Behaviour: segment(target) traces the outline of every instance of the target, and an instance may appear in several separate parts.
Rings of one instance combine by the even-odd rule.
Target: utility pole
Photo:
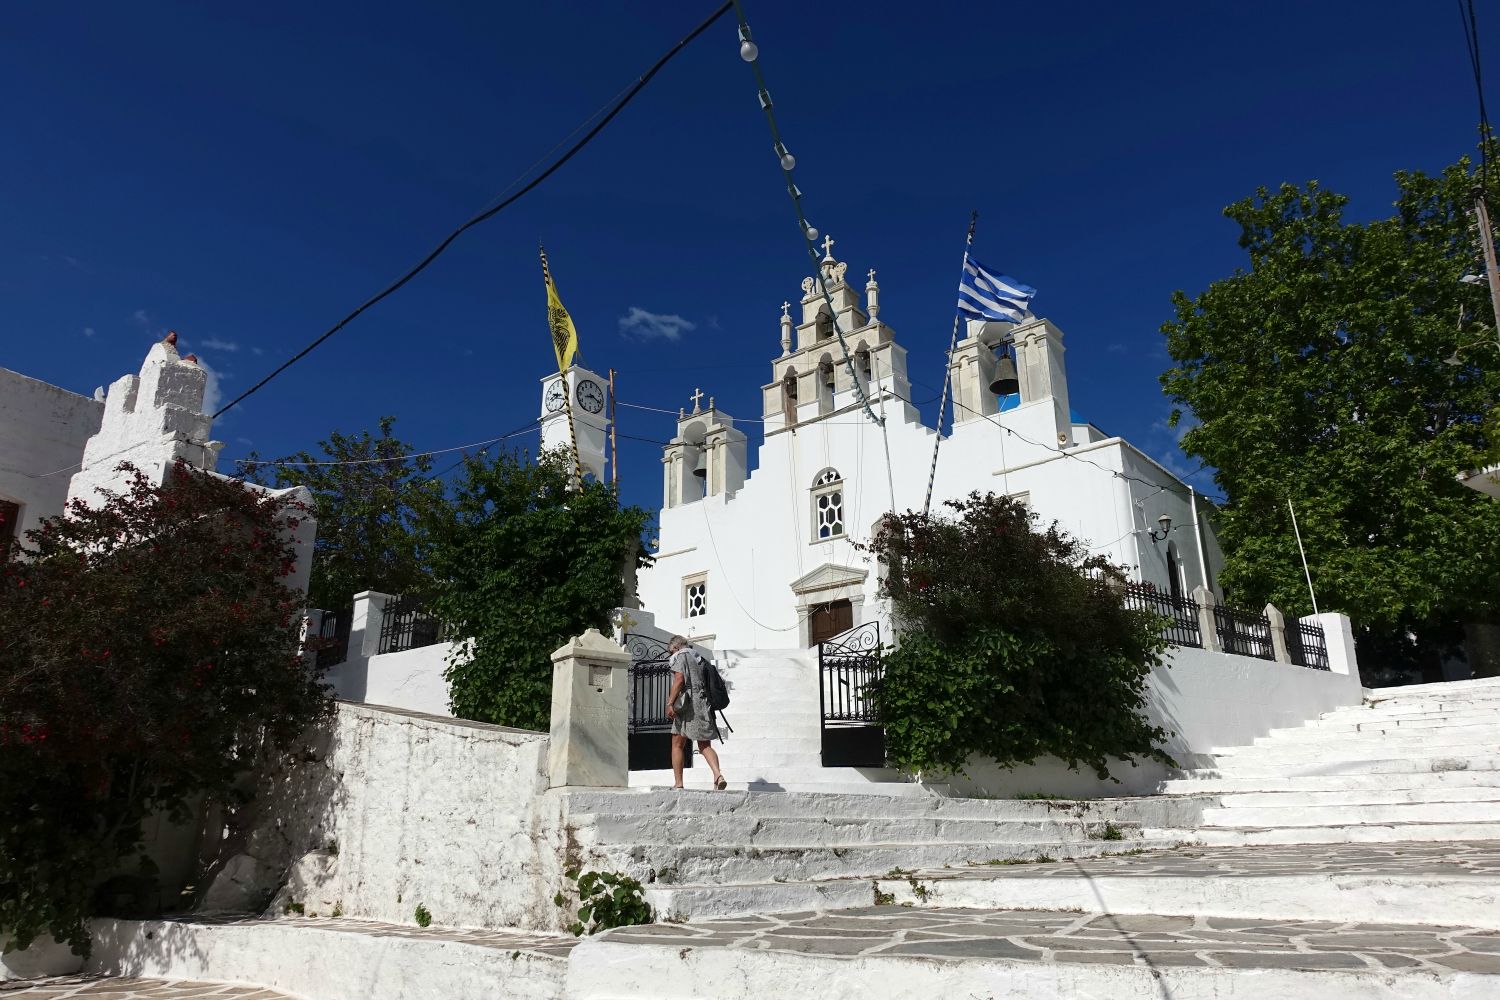
[[[1483,188],[1475,188],[1475,208],[1479,229],[1480,240],[1486,267],[1486,276],[1491,299],[1497,345],[1500,345],[1500,267],[1497,262],[1493,233],[1485,200]]]
[[[611,367],[608,372],[609,384],[609,424],[611,467],[611,481],[614,486],[618,486],[617,442],[616,433],[615,370]]]

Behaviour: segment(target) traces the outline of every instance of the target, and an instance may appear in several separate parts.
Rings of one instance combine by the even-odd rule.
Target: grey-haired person
[[[721,773],[719,759],[711,741],[720,736],[710,704],[702,665],[683,636],[672,636],[668,645],[672,682],[667,698],[666,714],[672,723],[672,738],[671,755],[675,788],[682,789],[685,760],[689,740],[695,740],[700,754],[713,771],[713,787],[722,791],[727,784]]]

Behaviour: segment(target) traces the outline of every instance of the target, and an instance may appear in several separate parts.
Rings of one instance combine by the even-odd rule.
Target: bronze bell
[[[692,471],[694,475],[700,478],[706,478],[707,472],[707,464],[706,451],[700,451],[698,455],[696,463]]]
[[[1019,392],[1019,384],[1017,370],[1014,359],[1007,354],[1001,356],[998,360],[995,376],[989,387],[990,391],[998,395],[1011,395]]]

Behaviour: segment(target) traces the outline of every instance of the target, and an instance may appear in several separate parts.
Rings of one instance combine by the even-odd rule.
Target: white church
[[[907,353],[892,328],[880,320],[879,286],[870,270],[862,298],[827,240],[818,274],[804,278],[797,313],[784,301],[780,321],[780,352],[762,389],[761,438],[755,470],[749,473],[749,440],[736,419],[696,393],[662,456],[663,492],[655,565],[639,577],[639,601],[658,628],[722,650],[806,648],[857,625],[881,620],[876,566],[856,545],[870,539],[885,512],[923,508],[937,431],[922,422],[907,375]],[[938,449],[931,508],[976,491],[1009,495],[1028,505],[1040,525],[1053,522],[1165,594],[1187,597],[1200,584],[1214,592],[1223,558],[1206,509],[1189,487],[1139,449],[1078,418],[1070,408],[1062,330],[1044,318],[1028,316],[1020,323],[969,321],[950,363],[952,430]],[[603,479],[607,420],[603,379],[576,367],[568,372],[581,463]],[[566,448],[569,432],[559,376],[544,381],[543,445]],[[847,362],[837,332],[849,346]]]

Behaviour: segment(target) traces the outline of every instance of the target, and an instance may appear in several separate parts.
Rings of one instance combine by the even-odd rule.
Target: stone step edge
[[[343,926],[317,926],[321,921],[260,920],[238,923],[180,920],[92,920],[94,945],[84,969],[87,973],[247,984],[318,1000],[414,1000],[435,996],[455,997],[509,995],[519,982],[526,997],[562,999],[567,962],[566,958],[453,937],[423,934],[413,926],[412,936],[393,932],[374,921],[368,930],[355,926],[359,921],[343,921]],[[326,975],[329,966],[342,971],[336,978]],[[482,929],[449,928],[462,934]]]
[[[1450,1000],[1493,996],[1499,976],[1456,971],[1438,976],[1424,970],[1369,969],[1301,970],[1282,968],[1237,969],[1138,964],[1122,965],[1077,961],[1019,962],[998,957],[936,959],[922,956],[866,955],[853,962],[849,956],[717,947],[694,947],[681,941],[657,943],[615,942],[608,935],[581,943],[569,964],[566,992],[570,1000],[630,1000],[641,998],[716,996],[717,1000],[805,1000],[815,985],[836,982],[839,997],[1024,997],[1048,1000],[1059,998],[1106,997],[1125,1000],[1167,997],[1222,998],[1253,996],[1334,1000]],[[709,982],[720,987],[709,995],[703,990]]]

